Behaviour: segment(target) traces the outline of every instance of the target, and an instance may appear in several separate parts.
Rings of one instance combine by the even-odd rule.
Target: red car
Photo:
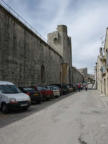
[[[52,98],[53,92],[46,87],[36,86],[34,88],[39,91],[42,96],[43,100],[48,100]]]
[[[28,87],[19,87],[20,90],[24,93],[25,93],[30,96],[32,104],[33,103],[41,103],[42,99],[42,97],[39,91],[34,88]]]
[[[46,91],[48,95],[50,95],[51,98],[55,98],[54,97],[53,91],[50,86],[46,86],[45,89],[46,87]]]

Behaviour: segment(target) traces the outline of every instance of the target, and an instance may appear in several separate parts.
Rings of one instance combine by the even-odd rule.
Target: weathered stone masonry
[[[63,60],[62,56],[58,53],[39,37],[28,28],[5,9],[1,6],[0,7],[0,80],[4,80],[13,82],[18,85],[30,85],[41,84],[60,83],[61,81],[61,64]]]
[[[74,67],[72,67],[72,80],[73,84],[76,84],[80,82],[81,83],[85,82],[84,81],[84,76]]]
[[[71,38],[68,36],[67,31],[67,27],[64,25],[58,25],[57,29],[55,32],[48,34],[48,44],[44,41],[35,33],[19,20],[3,7],[0,4],[0,80],[3,80],[10,81],[20,86],[41,85],[52,84],[56,83],[61,84],[66,83],[64,84],[82,82],[82,77],[78,70],[73,70],[72,65],[72,59],[71,42]]]
[[[62,83],[72,83],[72,58],[71,43],[71,37],[68,36],[67,31],[67,27],[64,25],[58,25],[57,30],[58,31],[53,32],[48,34],[48,44],[56,50],[63,58],[63,62],[61,68],[62,66]]]

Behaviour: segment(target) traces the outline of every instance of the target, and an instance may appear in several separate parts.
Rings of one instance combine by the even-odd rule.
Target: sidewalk
[[[101,98],[101,99],[103,102],[106,108],[107,106],[108,108],[108,96],[106,96],[102,93],[97,90],[97,91],[99,94]]]
[[[86,102],[87,104],[92,103],[86,107],[86,111],[83,106],[83,115],[81,117],[81,122],[82,126],[81,129],[81,134],[79,140],[81,144],[108,144],[108,97],[101,94],[99,91],[95,90],[92,90],[88,92],[89,94]]]

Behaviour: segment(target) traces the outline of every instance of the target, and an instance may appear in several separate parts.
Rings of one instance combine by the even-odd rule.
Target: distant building
[[[80,68],[82,69],[78,69],[82,75],[83,75],[84,79],[85,82],[89,82],[94,83],[95,79],[94,75],[92,74],[88,74],[88,69],[86,68]]]
[[[81,74],[83,75],[85,83],[86,82],[88,82],[88,72],[87,68],[81,68],[79,69],[78,69]]]
[[[81,74],[79,70],[75,67],[72,67],[72,80],[73,84],[82,83],[84,82],[84,78],[83,74]]]
[[[88,72],[87,68],[83,68],[79,69],[80,73],[85,76],[89,75],[88,74]]]

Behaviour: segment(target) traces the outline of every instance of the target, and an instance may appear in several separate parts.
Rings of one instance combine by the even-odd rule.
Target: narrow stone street
[[[57,102],[37,112],[22,119],[9,124],[9,125],[0,128],[0,140],[2,144],[14,144],[12,143],[19,144],[68,144],[108,144],[108,113],[107,98],[103,96],[101,96],[99,92],[95,90],[88,90],[87,92],[85,91],[78,92],[69,96],[68,97]]]

